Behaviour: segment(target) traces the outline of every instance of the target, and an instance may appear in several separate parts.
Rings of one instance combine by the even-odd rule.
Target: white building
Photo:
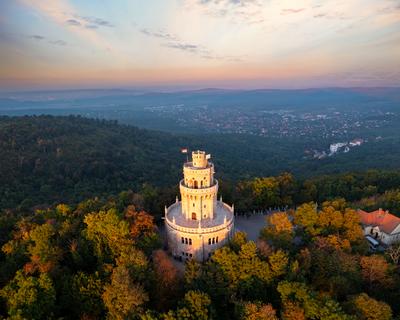
[[[210,257],[212,251],[226,244],[234,232],[234,207],[217,200],[218,186],[218,182],[214,177],[214,165],[209,160],[210,156],[206,155],[204,151],[196,151],[192,153],[192,161],[186,162],[183,167],[183,173],[184,177],[179,184],[180,189],[181,201],[177,199],[175,203],[165,209],[165,219],[168,247],[173,256],[184,260],[193,258],[199,261],[203,261]]]
[[[368,235],[386,245],[390,245],[396,242],[400,242],[400,219],[387,211],[380,209],[372,212],[367,212],[362,210],[358,210],[358,211],[365,235]]]

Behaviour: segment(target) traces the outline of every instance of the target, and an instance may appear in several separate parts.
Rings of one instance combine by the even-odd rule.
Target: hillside
[[[382,143],[359,147],[356,151],[321,160],[304,159],[304,144],[299,138],[291,141],[245,135],[223,134],[195,135],[166,133],[141,129],[135,127],[119,125],[114,121],[93,120],[80,117],[31,116],[33,117],[0,117],[0,208],[26,207],[63,201],[76,203],[88,197],[115,194],[127,189],[140,190],[145,183],[155,186],[168,187],[175,186],[181,175],[181,165],[185,158],[180,152],[181,147],[197,148],[204,149],[211,153],[217,167],[217,177],[225,181],[235,181],[262,176],[276,175],[282,172],[291,172],[298,177],[310,177],[318,174],[357,171],[374,168],[397,169],[400,157],[399,150],[395,147],[399,138],[394,137]]]

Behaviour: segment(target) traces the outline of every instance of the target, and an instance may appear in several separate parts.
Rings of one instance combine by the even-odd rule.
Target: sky
[[[194,88],[214,87],[227,88],[299,88],[324,87],[400,86],[400,0],[328,0],[322,1],[246,0],[9,0],[0,0],[0,90],[24,90],[90,88],[135,88],[139,87]]]

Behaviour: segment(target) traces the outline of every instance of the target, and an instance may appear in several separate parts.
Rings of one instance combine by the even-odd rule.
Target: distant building
[[[400,242],[400,219],[387,211],[385,211],[381,209],[371,212],[367,212],[362,210],[358,210],[358,211],[364,231],[364,234],[370,236],[386,245],[389,245],[396,242]]]
[[[165,219],[168,247],[173,256],[184,260],[192,258],[199,261],[203,261],[210,257],[212,251],[226,244],[229,239],[233,234],[234,230],[234,208],[223,202],[217,200],[218,182],[214,177],[214,167],[213,163],[209,161],[210,156],[206,155],[204,151],[196,151],[192,153],[192,160],[185,163],[183,167],[184,178],[181,180],[179,185],[180,189],[181,201],[177,198],[175,203],[165,209]]]
[[[336,153],[342,148],[348,145],[347,144],[346,142],[340,142],[338,143],[334,143],[330,145],[330,155],[332,155]]]
[[[362,145],[363,141],[364,143],[364,140],[359,138],[360,139],[355,139],[349,142],[349,145],[353,147],[355,146],[359,146]]]

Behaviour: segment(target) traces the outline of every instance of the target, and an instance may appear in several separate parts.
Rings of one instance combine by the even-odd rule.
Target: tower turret
[[[214,179],[214,165],[209,160],[211,155],[207,155],[204,151],[197,151],[192,152],[192,161],[186,162],[183,167],[184,178],[180,184],[180,190],[182,202],[182,214],[188,219],[194,220],[213,219],[216,203],[218,188],[218,181]]]

